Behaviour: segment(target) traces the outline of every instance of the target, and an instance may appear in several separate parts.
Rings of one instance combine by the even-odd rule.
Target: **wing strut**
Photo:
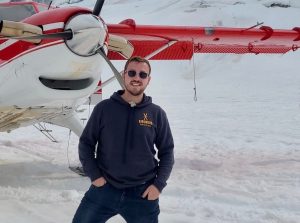
[[[172,40],[170,41],[161,47],[145,57],[146,59],[150,59],[154,56],[166,49],[170,47],[174,44],[178,42],[177,40]]]
[[[145,57],[146,59],[150,59],[164,50],[170,47],[174,44],[178,42],[177,40],[172,40],[170,41],[161,47]],[[115,75],[113,76],[107,80],[102,83],[101,85],[96,88],[95,92],[99,91],[101,89],[113,81],[116,77]],[[120,73],[120,74],[124,71],[122,71],[118,73]]]

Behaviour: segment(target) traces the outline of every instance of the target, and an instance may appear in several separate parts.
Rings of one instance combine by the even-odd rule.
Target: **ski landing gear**
[[[83,170],[83,167],[78,165],[77,166],[75,165],[71,165],[69,155],[70,137],[71,138],[72,131],[70,129],[69,134],[68,140],[67,151],[67,156],[68,164],[68,168],[75,173],[81,176],[86,176]]]
[[[69,169],[75,173],[81,176],[85,176],[84,177],[86,176],[83,170],[83,167],[81,166],[69,166]]]

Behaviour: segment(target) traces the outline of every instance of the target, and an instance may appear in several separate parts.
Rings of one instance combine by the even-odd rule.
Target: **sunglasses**
[[[142,71],[140,72],[139,73],[139,77],[142,79],[146,79],[148,77],[148,73],[147,73],[143,71]],[[138,73],[134,70],[131,70],[127,71],[128,76],[131,77],[135,77],[137,74]]]

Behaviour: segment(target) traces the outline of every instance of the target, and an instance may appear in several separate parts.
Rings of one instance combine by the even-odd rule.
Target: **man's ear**
[[[148,79],[148,83],[146,84],[149,84],[151,80],[151,76],[149,76]]]

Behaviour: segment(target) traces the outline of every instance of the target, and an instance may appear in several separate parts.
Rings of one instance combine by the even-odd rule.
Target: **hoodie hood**
[[[120,90],[116,92],[113,92],[115,93],[111,96],[111,100],[112,99],[120,103],[121,104],[123,104],[127,106],[130,105],[129,103],[124,100],[121,96],[122,95],[123,95],[125,91],[124,90]],[[149,96],[145,96],[147,95],[143,94],[143,98],[141,102],[135,105],[135,107],[141,108],[146,106],[152,103],[152,98]]]

